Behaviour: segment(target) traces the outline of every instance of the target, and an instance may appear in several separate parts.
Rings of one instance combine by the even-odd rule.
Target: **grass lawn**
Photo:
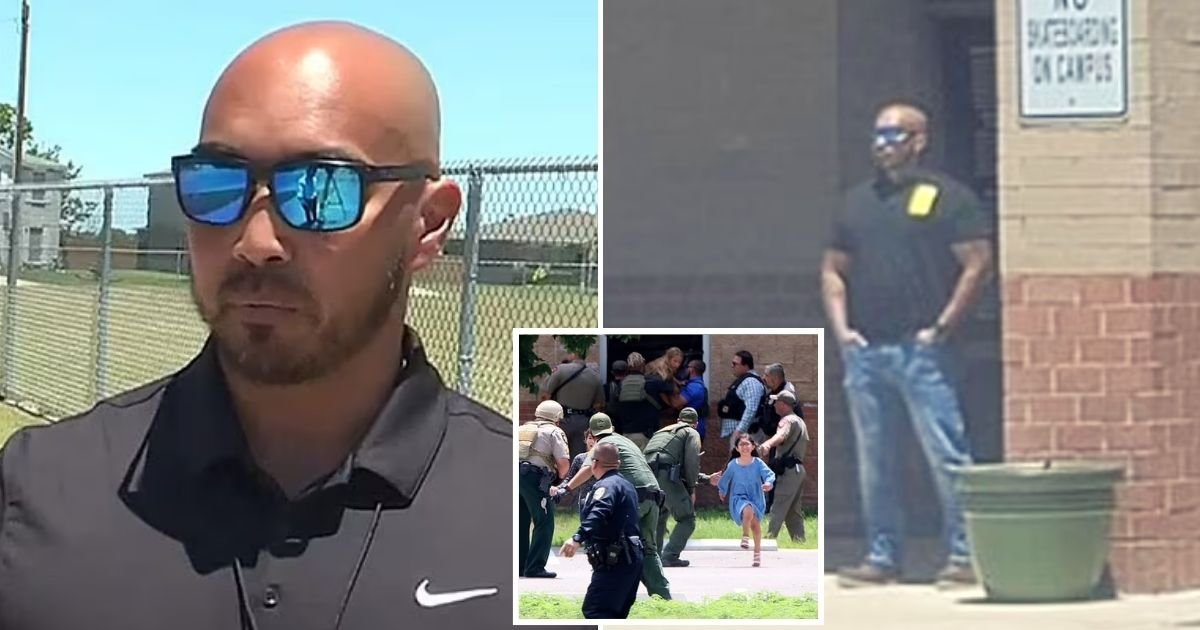
[[[732,519],[725,508],[701,508],[697,513],[696,529],[690,539],[741,539],[741,529]],[[813,550],[818,549],[817,516],[808,514],[805,521],[806,539],[803,543],[791,541],[785,526],[777,542],[780,549],[804,549]],[[573,510],[559,510],[556,514],[553,548],[557,549],[578,529],[579,521],[577,511]],[[668,519],[668,533],[674,525],[674,519]],[[765,523],[763,527],[765,537]]]
[[[15,363],[11,376],[11,399],[32,405],[38,413],[58,417],[85,411],[97,400],[162,377],[182,367],[200,348],[208,331],[195,313],[186,278],[174,274],[132,270],[118,271],[110,287],[104,369],[98,370],[100,347],[99,286],[87,270],[62,271],[30,271],[21,276],[27,283],[16,287]],[[511,329],[524,326],[596,326],[597,299],[593,293],[570,286],[478,286],[475,314],[475,343],[471,395],[505,414],[511,409]],[[430,357],[450,387],[457,385],[459,372],[458,346],[462,292],[460,281],[436,271],[415,277],[408,318],[423,339]],[[6,300],[0,299],[0,313],[6,306]]]
[[[646,600],[637,600],[630,612],[629,619],[817,619],[817,601],[815,595],[803,596],[786,596],[774,593],[754,593],[750,594],[730,594],[700,602],[668,601],[656,597]],[[519,606],[519,616],[523,619],[582,619],[582,597],[574,597],[540,594],[521,594]]]
[[[24,426],[42,422],[41,420],[25,413],[9,405],[0,403],[0,446],[2,446],[15,431]]]

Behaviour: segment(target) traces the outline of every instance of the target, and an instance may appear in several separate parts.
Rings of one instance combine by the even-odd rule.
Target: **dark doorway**
[[[991,216],[993,226],[997,226],[997,107],[994,28],[992,19],[948,19],[941,22],[943,73],[945,83],[943,109],[947,116],[943,124],[946,141],[945,168],[955,177],[972,187]],[[959,335],[962,380],[960,392],[975,459],[986,462],[1000,461],[1003,455],[1001,326],[999,284],[993,281],[985,289],[977,308]],[[998,252],[997,241],[993,237],[993,249]]]
[[[933,120],[933,132],[939,136],[944,150],[936,166],[970,187],[979,197],[995,228],[997,221],[995,45],[992,18],[954,16],[936,20],[940,49],[942,88],[940,102],[933,104],[941,114]],[[979,462],[1001,461],[1003,453],[1001,332],[998,283],[992,282],[985,288],[977,305],[951,341],[955,349],[957,387],[973,459]],[[915,435],[910,431],[899,440],[898,448],[912,456],[904,458],[903,474],[909,490],[906,503],[913,506],[938,506],[930,473]],[[909,538],[937,539],[942,524],[937,509],[908,510],[906,514]],[[911,553],[910,575],[918,579],[932,576],[942,559],[940,549],[932,554]]]
[[[611,364],[617,360],[625,360],[631,352],[638,352],[649,362],[662,356],[668,348],[677,347],[684,353],[684,364],[693,359],[705,360],[703,349],[703,335],[642,335],[629,338],[622,336],[608,335],[605,340],[608,365],[604,366],[606,382],[611,378]]]

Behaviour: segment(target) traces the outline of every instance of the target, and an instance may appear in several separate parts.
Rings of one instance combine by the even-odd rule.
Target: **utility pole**
[[[12,175],[13,184],[20,183],[23,163],[27,67],[30,9],[28,0],[22,0],[21,23],[21,43],[18,78],[18,93],[16,109],[15,136]],[[19,229],[20,201],[20,194],[15,192],[10,197],[11,214],[9,224],[9,250],[7,260],[8,282],[10,287],[16,287],[17,272],[19,265],[19,251],[20,233]],[[12,306],[11,292],[8,306]]]
[[[15,320],[18,272],[20,265],[19,247],[20,243],[20,193],[13,191],[10,195],[9,248],[7,259],[7,276],[8,282],[5,293],[6,303],[3,326],[3,380],[0,393],[7,397],[10,393],[11,375],[15,359]],[[14,184],[20,183],[23,164],[27,67],[30,15],[29,0],[22,0],[21,21],[21,43],[18,78],[19,83],[16,110],[15,133],[12,178]]]

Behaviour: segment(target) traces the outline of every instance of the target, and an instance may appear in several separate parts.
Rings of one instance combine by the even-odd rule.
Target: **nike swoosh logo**
[[[421,607],[432,608],[461,602],[482,597],[491,596],[499,593],[497,588],[486,588],[456,591],[441,593],[430,593],[428,589],[429,580],[425,578],[417,587],[415,594],[416,601]]]

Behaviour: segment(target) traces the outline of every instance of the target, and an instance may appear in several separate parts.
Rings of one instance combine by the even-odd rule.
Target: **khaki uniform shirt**
[[[578,409],[593,409],[598,405],[603,404],[605,399],[602,379],[595,371],[582,362],[576,362],[559,366],[548,378],[542,387],[542,391],[549,395],[559,389],[552,398],[567,408]],[[583,373],[576,377],[571,378],[578,369],[584,369]],[[567,383],[559,388],[559,383]]]
[[[789,414],[781,419],[778,425],[777,433],[787,430],[788,434],[781,444],[778,452],[780,457],[784,457],[790,454],[799,459],[804,458],[810,440],[805,422],[797,414]],[[792,445],[791,449],[783,450],[787,445]]]

